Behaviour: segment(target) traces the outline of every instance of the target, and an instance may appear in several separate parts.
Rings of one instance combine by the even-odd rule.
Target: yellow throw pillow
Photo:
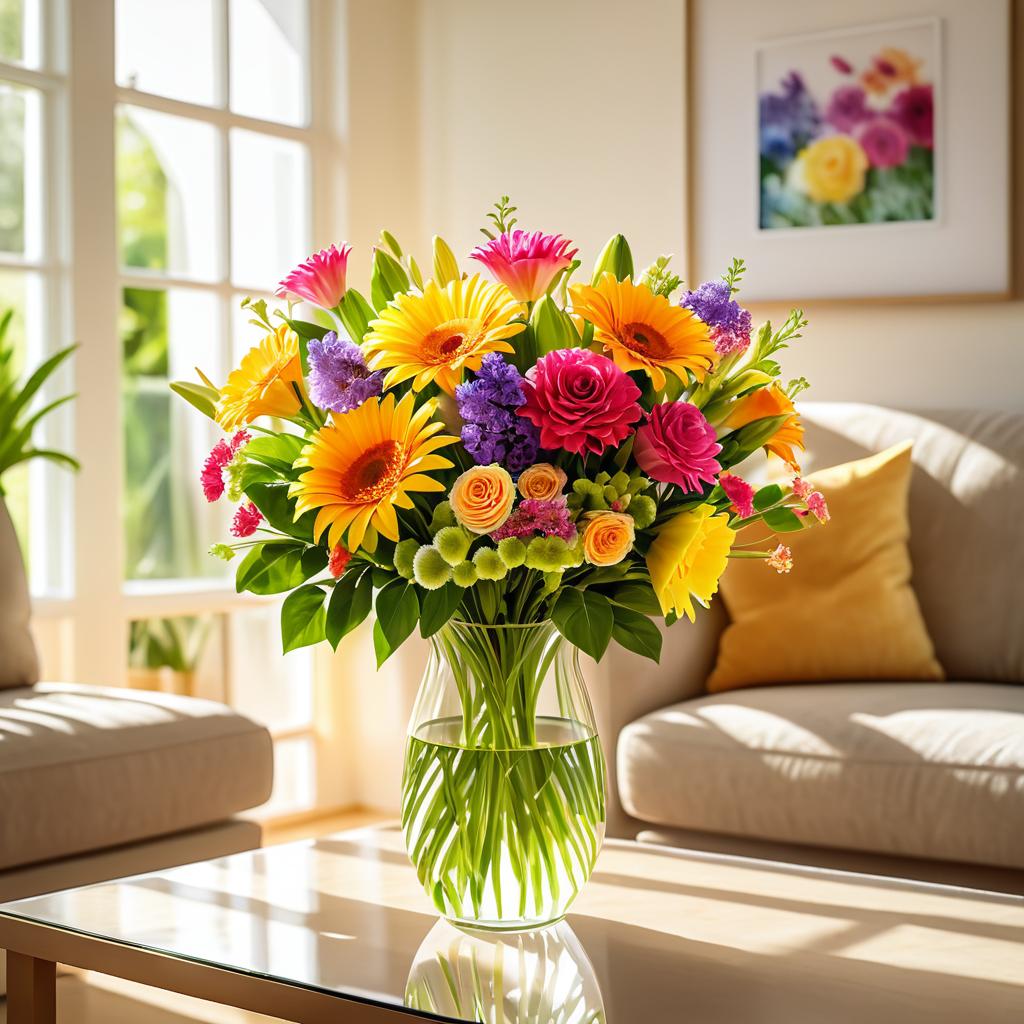
[[[807,479],[825,494],[831,516],[830,523],[781,536],[793,552],[794,566],[790,574],[778,575],[759,560],[732,559],[721,581],[721,593],[732,620],[721,639],[717,663],[708,681],[709,692],[773,683],[852,680],[940,680],[944,678],[910,583],[911,564],[907,546],[909,531],[907,500],[912,466],[910,441],[872,456],[818,472]],[[758,537],[756,523],[737,539],[738,544]]]

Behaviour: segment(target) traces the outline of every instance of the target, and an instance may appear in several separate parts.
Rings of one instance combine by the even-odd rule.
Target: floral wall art
[[[781,40],[765,46],[758,54],[759,229],[763,230],[928,221],[936,217],[936,136],[939,60],[939,21],[932,19]]]

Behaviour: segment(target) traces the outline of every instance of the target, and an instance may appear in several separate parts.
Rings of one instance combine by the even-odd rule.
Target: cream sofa
[[[658,668],[616,648],[591,672],[600,728],[610,746],[610,832],[651,841],[1022,891],[1024,881],[1024,414],[972,411],[913,413],[857,404],[805,404],[802,409],[807,430],[806,470],[837,464],[913,437],[915,467],[910,496],[912,582],[948,682],[853,681],[753,688],[706,696],[704,686],[727,615],[720,599],[692,626],[683,623],[666,632],[664,657]]]
[[[29,632],[29,597],[16,538],[5,508],[0,500],[0,902],[255,848],[261,840],[259,825],[233,816],[266,801],[270,794],[273,770],[271,738],[265,729],[218,703],[150,692],[38,681],[38,660]],[[0,950],[0,997],[3,992],[3,954]]]

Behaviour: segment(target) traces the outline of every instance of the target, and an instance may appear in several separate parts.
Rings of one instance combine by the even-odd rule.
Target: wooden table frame
[[[427,1019],[412,1011],[373,1005],[350,997],[301,987],[118,943],[25,920],[0,916],[0,949],[7,949],[7,1024],[56,1024],[56,963],[63,964],[242,1009],[301,1024],[402,1024]]]

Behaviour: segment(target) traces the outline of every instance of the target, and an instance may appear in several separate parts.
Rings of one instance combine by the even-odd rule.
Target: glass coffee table
[[[404,1024],[411,1020],[486,1021],[490,1024],[810,1024],[1018,1023],[1024,1019],[1024,898],[616,841],[607,841],[594,875],[565,922],[539,933],[505,934],[460,932],[437,918],[408,864],[398,830],[379,828],[281,846],[0,906],[0,945],[8,955],[8,1024],[53,1024],[55,964],[63,963],[304,1024]]]

